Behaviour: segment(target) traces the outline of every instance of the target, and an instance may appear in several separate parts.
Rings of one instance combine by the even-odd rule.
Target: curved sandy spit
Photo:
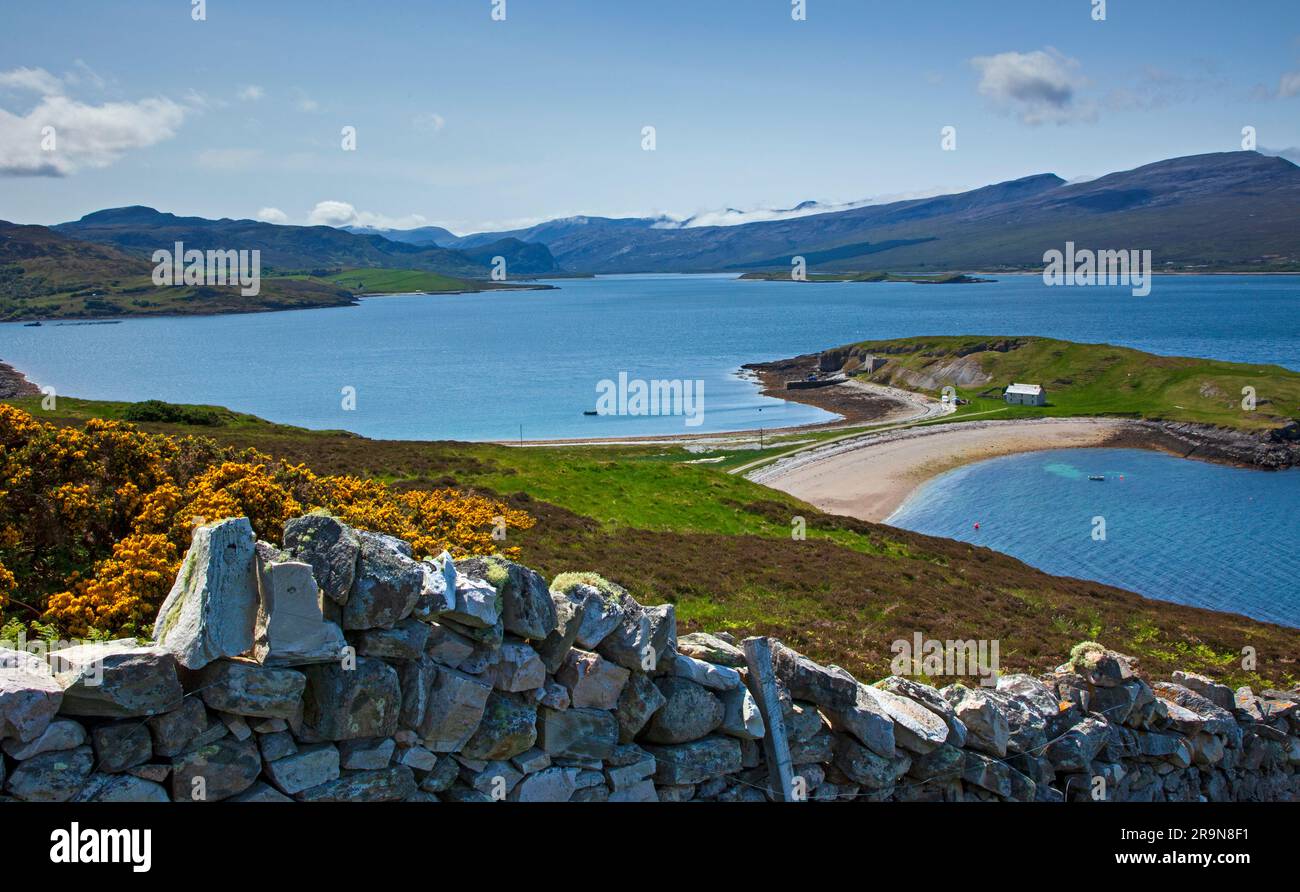
[[[880,523],[891,515],[920,484],[952,468],[1003,455],[1053,449],[1108,446],[1129,426],[1124,420],[1099,418],[1051,419],[977,421],[931,425],[850,439],[797,453],[746,475],[751,480],[788,493],[828,512]]]

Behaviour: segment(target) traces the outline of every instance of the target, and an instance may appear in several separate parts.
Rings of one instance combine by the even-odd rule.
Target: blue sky
[[[1092,0],[910,0],[806,0],[807,20],[792,21],[790,0],[506,0],[506,21],[492,21],[493,0],[275,0],[207,0],[206,21],[193,21],[190,0],[20,3],[4,0],[0,33],[0,219],[53,224],[104,207],[142,203],[175,213],[306,222],[446,225],[458,232],[510,227],[572,214],[683,216],[730,207],[746,210],[955,190],[1045,171],[1081,178],[1177,155],[1240,149],[1242,126],[1255,126],[1261,148],[1300,147],[1300,2],[1260,0],[1230,6],[1218,0],[1109,0],[1105,22],[1091,19]],[[49,121],[56,123],[54,152],[34,148]],[[940,128],[956,127],[957,151],[941,151]],[[357,151],[339,147],[344,126],[356,127]],[[656,151],[642,151],[642,127],[656,127]]]

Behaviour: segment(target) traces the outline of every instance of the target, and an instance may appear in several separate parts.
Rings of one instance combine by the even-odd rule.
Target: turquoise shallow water
[[[1011,555],[1050,573],[1098,580],[1153,597],[1300,627],[1300,469],[1272,472],[1232,468],[1140,450],[1120,449],[1076,449],[1036,452],[998,458],[955,469],[923,485],[886,522],[918,532],[980,544]],[[1105,518],[1105,541],[1093,539],[1096,517]],[[1089,480],[1089,475],[1105,475],[1103,482]]]
[[[735,376],[743,363],[781,358],[864,339],[926,334],[1043,335],[1088,342],[1111,342],[1159,353],[1300,366],[1300,277],[1160,277],[1144,299],[1118,287],[1046,287],[1037,276],[1006,276],[991,284],[937,286],[890,283],[805,284],[739,281],[733,276],[633,276],[559,281],[557,291],[371,298],[356,307],[227,316],[127,320],[114,325],[0,325],[0,358],[61,393],[82,397],[218,404],[304,427],[345,429],[380,438],[493,440],[527,438],[642,435],[716,431],[801,424],[830,418],[818,409],[761,397],[753,384]],[[681,416],[589,417],[601,379],[616,379],[622,370],[632,378],[704,381],[704,423],[688,428]],[[355,411],[343,409],[342,388],[356,388]]]

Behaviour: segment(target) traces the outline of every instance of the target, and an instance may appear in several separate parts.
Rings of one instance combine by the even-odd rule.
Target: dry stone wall
[[[1172,681],[1148,684],[1122,655],[1089,646],[1045,677],[1002,676],[993,687],[931,687],[897,675],[867,686],[836,666],[822,666],[773,640],[738,641],[725,634],[678,634],[672,605],[644,606],[623,589],[591,574],[564,574],[551,584],[526,566],[498,558],[417,560],[406,543],[314,513],[286,524],[283,548],[257,541],[246,518],[200,527],[153,631],[155,644],[128,640],[58,648],[46,654],[0,649],[0,784],[5,798],[33,801],[760,801],[782,799],[896,801],[1283,800],[1300,798],[1300,691],[1234,691],[1205,677],[1176,673]]]

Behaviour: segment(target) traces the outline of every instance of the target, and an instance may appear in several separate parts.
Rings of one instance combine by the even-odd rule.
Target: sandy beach
[[[1112,445],[1121,440],[1130,424],[1124,420],[1080,418],[949,423],[858,437],[799,452],[747,475],[750,479],[798,497],[827,512],[846,515],[879,523],[893,513],[920,484],[954,467],[1004,455],[1041,450]]]

